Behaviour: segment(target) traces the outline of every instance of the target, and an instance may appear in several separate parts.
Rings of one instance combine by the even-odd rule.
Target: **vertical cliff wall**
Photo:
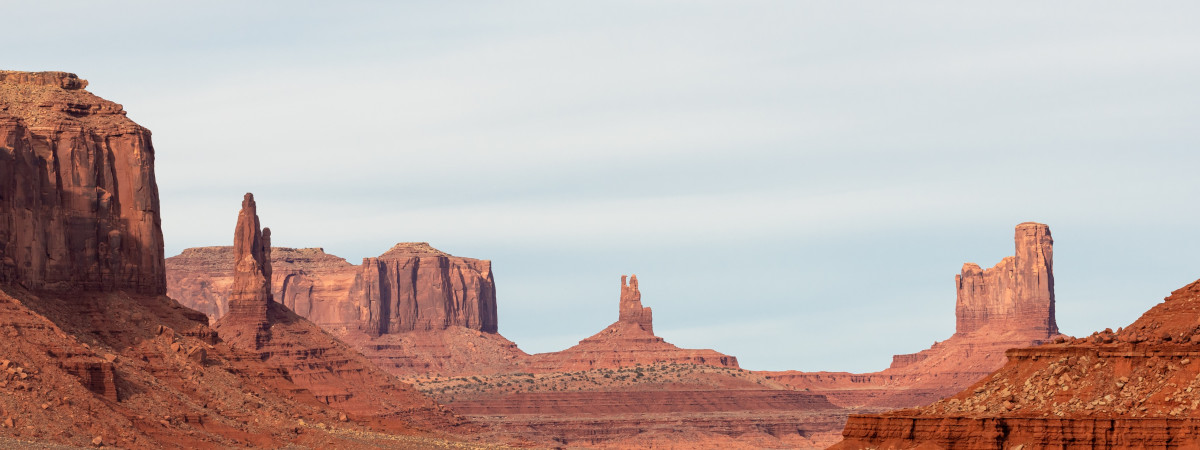
[[[419,330],[440,330],[455,325],[491,333],[497,332],[495,287],[489,261],[455,257],[437,250],[425,243],[401,243],[376,258],[365,258],[361,267],[361,273],[349,295],[363,307],[363,330],[372,335]]]
[[[0,283],[18,284],[34,290],[75,291],[127,290],[154,295],[166,292],[158,193],[154,173],[154,151],[149,131],[128,119],[121,105],[100,98],[83,89],[88,83],[73,74],[58,72],[37,73],[0,71]]]
[[[1018,333],[1036,339],[1045,339],[1058,334],[1054,311],[1053,242],[1048,225],[1027,221],[1017,226],[1015,232],[1015,255],[1002,260],[993,267],[985,270],[972,263],[965,264],[960,275],[956,276],[957,293],[956,310],[956,335],[969,334],[988,327],[1000,332]]]
[[[418,330],[437,330],[458,326],[490,333],[497,332],[496,296],[490,261],[452,256],[423,243],[401,243],[378,257],[366,258],[360,267],[316,248],[298,249],[277,247],[272,249],[273,280],[271,293],[275,299],[302,316],[330,330],[360,330],[376,335]],[[216,319],[227,313],[232,284],[233,268],[232,247],[187,248],[179,255],[167,259],[168,295]]]

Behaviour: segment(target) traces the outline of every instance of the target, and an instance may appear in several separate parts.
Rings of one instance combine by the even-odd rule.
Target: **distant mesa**
[[[526,354],[498,333],[495,286],[490,261],[453,256],[424,242],[400,242],[377,257],[365,258],[358,267],[319,248],[272,247],[268,253],[273,267],[270,294],[275,300],[363,353],[378,366],[395,375],[478,373],[511,370]],[[234,287],[234,246],[189,248],[167,260],[167,285],[169,295],[215,319],[229,315]]]
[[[696,350],[682,349],[653,334],[651,308],[642,307],[641,296],[636,276],[621,277],[618,321],[593,336],[580,341],[578,345],[559,352],[537,354],[530,356],[530,370],[534,372],[582,370],[606,368],[611,369],[665,363],[696,364],[738,368],[736,357],[705,349]]]
[[[361,266],[355,266],[318,248],[301,249],[278,247],[270,249],[275,272],[270,292],[274,298],[297,313],[331,331],[361,331],[372,336],[411,331],[443,330],[455,326],[490,333],[497,332],[496,294],[490,261],[452,256],[421,241],[417,243],[399,243],[378,257],[364,258]],[[232,247],[187,248],[179,255],[167,259],[167,294],[217,320],[228,312],[234,268],[231,259]]]
[[[230,260],[234,266],[233,287],[229,301],[229,311],[213,327],[233,347],[256,354],[261,361],[288,374],[291,382],[312,392],[321,401],[344,411],[352,417],[382,423],[397,422],[393,425],[404,429],[412,424],[406,420],[443,426],[459,425],[461,421],[432,401],[369,362],[366,358],[283,305],[274,301],[271,291],[272,279],[270,229],[260,229],[254,197],[249,193],[244,196],[235,231],[234,245]]]

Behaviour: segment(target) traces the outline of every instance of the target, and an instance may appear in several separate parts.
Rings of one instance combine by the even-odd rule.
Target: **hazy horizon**
[[[1013,252],[1013,226],[1026,221],[1046,222],[1053,232],[1058,325],[1064,333],[1078,336],[1127,325],[1173,290],[1199,278],[1200,214],[1190,207],[1200,187],[1189,169],[1200,161],[1196,120],[1200,107],[1200,30],[1191,23],[1200,6],[1189,2],[1014,2],[998,4],[860,2],[717,2],[311,3],[282,2],[177,4],[121,1],[9,4],[11,34],[29,37],[6,49],[3,70],[66,70],[89,80],[88,91],[124,105],[130,118],[153,131],[167,255],[192,246],[229,245],[242,193],[253,192],[276,246],[322,248],[355,264],[402,241],[424,241],[458,256],[493,260],[502,334],[530,353],[564,349],[616,320],[620,275],[636,273],[659,335],[682,348],[711,348],[737,357],[744,369],[862,371],[886,369],[893,354],[918,352],[954,333],[954,276],[967,261],[990,267]]]

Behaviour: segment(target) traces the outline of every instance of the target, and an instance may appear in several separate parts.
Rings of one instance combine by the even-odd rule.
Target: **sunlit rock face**
[[[100,98],[85,90],[87,82],[70,73],[0,71],[0,283],[18,284],[29,289],[55,291],[103,291],[120,290],[148,294],[160,294],[166,291],[158,192],[154,174],[154,153],[150,131],[128,119],[121,105]]]

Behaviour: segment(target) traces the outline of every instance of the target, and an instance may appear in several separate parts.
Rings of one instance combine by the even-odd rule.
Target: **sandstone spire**
[[[270,239],[270,229],[261,229],[252,193],[247,193],[244,197],[235,230],[234,253],[234,276],[233,287],[229,303],[229,321],[240,323],[251,323],[265,329],[268,325],[268,307],[273,300],[271,290]]]
[[[984,270],[972,263],[965,264],[960,275],[956,276],[957,293],[956,314],[956,334],[966,334],[988,327],[994,333],[1015,333],[1035,339],[1045,339],[1058,334],[1054,310],[1053,251],[1053,240],[1047,225],[1027,221],[1017,226],[1015,232],[1015,256],[1003,258],[995,267]]]
[[[621,294],[619,308],[619,321],[637,324],[648,333],[653,334],[652,315],[652,310],[648,307],[642,307],[641,298],[636,275],[630,276],[627,283],[627,277],[623,275],[621,278]]]

